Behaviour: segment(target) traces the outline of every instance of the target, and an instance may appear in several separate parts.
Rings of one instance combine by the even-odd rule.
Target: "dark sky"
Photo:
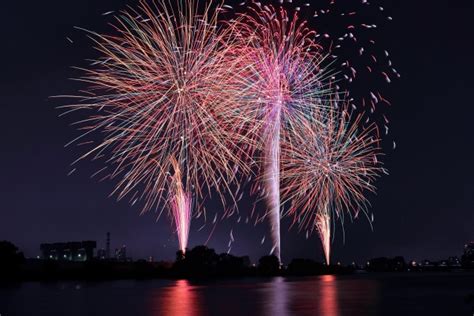
[[[63,146],[78,133],[69,125],[74,118],[59,119],[56,107],[62,103],[48,96],[74,92],[78,85],[67,79],[79,74],[69,67],[84,64],[84,59],[96,56],[84,34],[72,28],[78,26],[101,32],[111,31],[102,12],[122,9],[133,0],[65,0],[31,1],[3,1],[0,5],[0,105],[2,121],[0,125],[0,239],[12,240],[29,256],[38,256],[40,242],[96,239],[100,247],[104,247],[106,231],[111,231],[113,248],[125,243],[134,258],[151,255],[161,259],[173,259],[177,245],[177,240],[166,216],[156,222],[156,214],[138,215],[140,209],[107,197],[113,188],[110,182],[99,183],[89,177],[98,167],[86,164],[71,176],[66,176],[79,151]],[[340,227],[333,247],[335,260],[362,262],[369,257],[403,255],[409,259],[438,258],[461,254],[464,243],[474,239],[474,179],[472,124],[474,109],[472,101],[474,41],[472,16],[474,8],[473,0],[445,1],[380,1],[394,17],[394,22],[387,26],[382,41],[389,50],[403,78],[390,87],[391,108],[388,113],[391,120],[391,136],[398,142],[395,152],[388,147],[384,161],[391,174],[378,181],[378,195],[370,197],[375,215],[374,232],[364,219],[346,225],[346,242],[342,243]],[[266,224],[253,225],[235,224],[235,217],[219,224],[209,244],[219,252],[226,251],[231,227],[236,240],[231,251],[239,255],[248,254],[254,259],[270,252],[270,236]],[[306,241],[304,234],[282,229],[282,255],[285,262],[294,257],[310,257],[323,260],[316,235]],[[190,245],[203,244],[210,232],[210,226],[197,233],[202,221],[196,221],[191,232]],[[260,245],[263,235],[267,235],[265,243]],[[66,37],[73,38],[74,44],[67,42]],[[244,218],[248,209],[241,209]]]

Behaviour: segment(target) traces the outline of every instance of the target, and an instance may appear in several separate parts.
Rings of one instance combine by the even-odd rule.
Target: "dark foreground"
[[[187,315],[246,315],[327,315],[334,316],[349,315],[353,316],[364,315],[473,315],[473,302],[469,300],[469,295],[474,293],[474,273],[382,273],[343,275],[328,275],[308,277],[231,279],[217,281],[195,282],[184,280],[170,280],[87,282],[19,283],[9,286],[0,288],[0,312],[1,316],[18,315],[46,315],[50,316],[69,315],[168,315],[172,316]]]

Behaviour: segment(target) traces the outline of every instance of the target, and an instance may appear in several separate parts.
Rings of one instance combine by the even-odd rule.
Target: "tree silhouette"
[[[10,242],[6,241],[0,241],[0,278],[6,278],[15,277],[19,271],[21,265],[25,259],[23,253],[19,251],[15,245]]]
[[[270,255],[262,257],[259,260],[258,270],[260,274],[265,275],[275,275],[279,274],[280,270],[280,263],[277,256],[273,255]]]

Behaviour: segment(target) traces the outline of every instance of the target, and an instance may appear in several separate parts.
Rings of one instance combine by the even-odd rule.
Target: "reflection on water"
[[[284,316],[289,315],[288,302],[289,290],[288,292],[289,286],[287,281],[286,283],[284,277],[276,277],[268,284],[266,302],[265,314],[269,316]]]
[[[167,315],[178,316],[201,316],[206,315],[229,316],[273,315],[278,316],[294,315],[303,316],[321,315],[326,316],[417,315],[472,315],[473,305],[464,301],[471,292],[474,279],[474,273],[453,273],[374,274],[341,276],[328,276],[293,278],[253,279],[231,279],[202,282],[198,285],[187,280],[171,281],[164,280],[142,281],[122,281],[91,283],[75,283],[71,282],[45,283],[33,282],[4,287],[0,286],[0,314],[23,316],[39,315],[58,316],[132,315],[149,316]]]
[[[270,316],[307,315],[320,315],[341,316],[338,294],[338,282],[336,276],[326,275],[302,282],[297,279],[292,281],[282,277],[276,277],[268,281],[261,283],[261,287],[251,296],[245,299],[260,303],[261,313],[257,312],[260,308],[253,310],[259,314]],[[233,291],[237,289],[242,299],[243,297],[240,291],[245,289],[249,290],[253,288],[231,283],[220,286],[218,291],[212,284],[201,287],[196,286],[185,280],[178,280],[163,288],[153,290],[152,297],[151,315],[177,316],[181,315],[192,316],[204,315],[209,312],[226,310],[226,316],[235,315],[240,315],[243,302],[233,295]],[[213,296],[212,305],[205,308],[206,297]]]
[[[340,315],[338,297],[338,291],[336,277],[333,275],[325,275],[320,278],[321,282],[319,282],[320,285],[319,290],[319,294],[316,298],[320,300],[319,311],[319,315],[327,315],[338,316]]]
[[[265,286],[262,290],[264,305],[264,314],[269,316],[304,315],[322,315],[341,316],[339,304],[338,291],[338,285],[336,277],[332,275],[326,275],[318,278],[314,278],[310,281],[305,282],[293,281],[280,277],[275,278]]]
[[[177,316],[182,315],[197,316],[202,315],[201,301],[202,299],[197,291],[197,287],[193,286],[186,280],[178,280],[164,290],[159,288],[159,291],[154,292],[152,301],[153,303],[152,309],[153,311],[152,316]]]
[[[300,282],[296,279],[292,283],[290,292],[292,296],[290,309],[292,315],[296,314],[301,315],[324,315],[339,316],[340,312],[337,280],[335,276],[326,275],[309,279],[305,282]]]

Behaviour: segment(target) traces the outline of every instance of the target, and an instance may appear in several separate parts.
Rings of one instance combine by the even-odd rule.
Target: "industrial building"
[[[71,242],[49,243],[45,243],[40,245],[40,247],[43,259],[49,260],[68,261],[87,261],[93,259],[94,255],[94,250],[96,247],[96,241],[83,241],[81,242]]]

